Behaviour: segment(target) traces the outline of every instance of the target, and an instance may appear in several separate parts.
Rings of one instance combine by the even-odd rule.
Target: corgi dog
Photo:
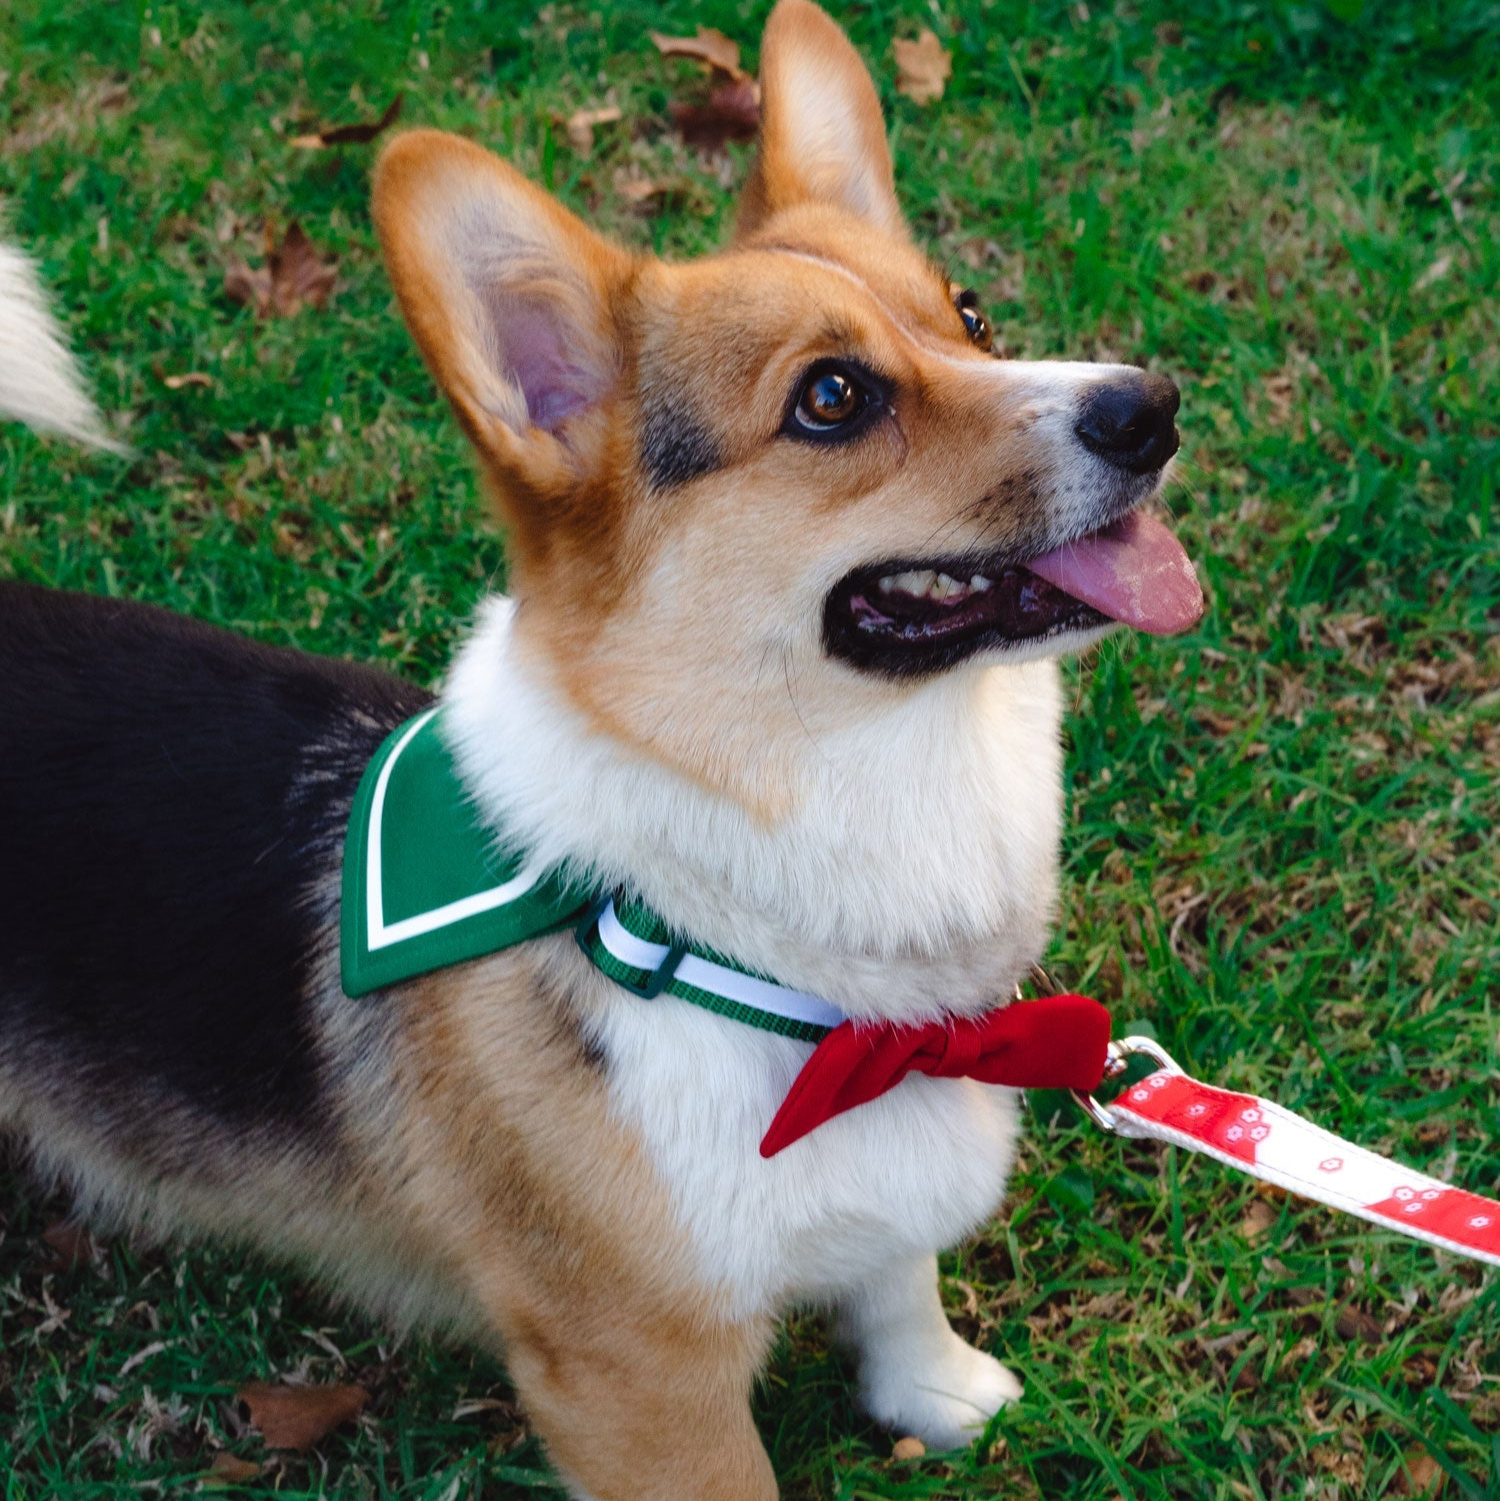
[[[1203,610],[1191,563],[1166,527],[1144,514],[1178,445],[1173,383],[1131,367],[998,359],[983,312],[913,243],[900,213],[876,89],[845,34],[810,0],[780,0],[763,36],[760,152],[723,250],[676,265],[612,245],[494,155],[457,136],[415,129],[385,147],[374,177],[374,218],[403,315],[475,450],[508,537],[511,593],[484,606],[437,696],[375,670],[266,647],[144,605],[0,585],[0,1122],[94,1214],[162,1231],[224,1235],[291,1259],[396,1324],[452,1331],[498,1351],[571,1496],[599,1501],[769,1501],[778,1490],[749,1402],[777,1317],[795,1305],[827,1308],[873,1418],[939,1447],[969,1443],[1022,1387],[1010,1370],[951,1331],[939,1300],[936,1256],[996,1213],[1016,1146],[1017,1090],[964,1070],[913,1072],[764,1156],[762,1140],[815,1049],[804,1034],[616,979],[562,927],[351,996],[340,975],[346,836],[367,770],[398,728],[433,721],[478,826],[541,870],[648,907],[683,944],[860,1037],[957,1028],[999,1014],[1045,948],[1054,911],[1062,803],[1058,661],[1122,623],[1162,635],[1188,628]],[[98,434],[76,405],[55,424]]]

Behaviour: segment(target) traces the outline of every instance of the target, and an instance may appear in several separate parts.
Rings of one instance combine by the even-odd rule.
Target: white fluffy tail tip
[[[82,374],[53,317],[32,262],[16,248],[0,243],[0,417],[14,419],[37,431],[55,433],[79,443],[121,454],[129,450],[107,432],[97,408],[86,392]]]

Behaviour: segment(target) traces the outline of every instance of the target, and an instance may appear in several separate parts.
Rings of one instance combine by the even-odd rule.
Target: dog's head
[[[1132,367],[996,359],[983,311],[911,242],[897,202],[879,102],[870,77],[841,30],[809,0],[781,0],[767,25],[762,52],[762,143],[729,246],[709,258],[674,266],[615,247],[489,152],[454,136],[416,130],[387,147],[375,178],[375,216],[404,315],[483,461],[509,534],[519,627],[594,723],[717,785],[731,749],[721,727],[753,715],[766,745],[781,721],[793,732],[840,725],[965,664],[999,665],[1083,646],[1121,620],[1151,632],[1183,629],[1201,613],[1201,594],[1186,555],[1162,525],[1138,513],[1177,447],[1175,386]]]

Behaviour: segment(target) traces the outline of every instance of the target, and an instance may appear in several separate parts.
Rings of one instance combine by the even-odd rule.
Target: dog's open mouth
[[[864,669],[898,675],[932,673],[978,652],[1039,642],[1096,629],[1114,620],[1153,634],[1173,634],[1190,628],[1204,613],[1203,594],[1191,561],[1171,531],[1153,518],[1134,511],[1099,530],[1021,563],[983,558],[895,560],[854,570],[835,586],[825,605],[824,634],[828,652]]]

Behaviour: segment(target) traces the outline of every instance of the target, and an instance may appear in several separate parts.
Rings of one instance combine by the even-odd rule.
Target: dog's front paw
[[[902,1435],[915,1435],[932,1449],[954,1449],[973,1443],[993,1414],[1022,1395],[1022,1386],[1015,1374],[991,1356],[975,1349],[950,1332],[948,1344],[919,1364],[867,1361],[861,1372],[863,1405],[872,1417]]]

